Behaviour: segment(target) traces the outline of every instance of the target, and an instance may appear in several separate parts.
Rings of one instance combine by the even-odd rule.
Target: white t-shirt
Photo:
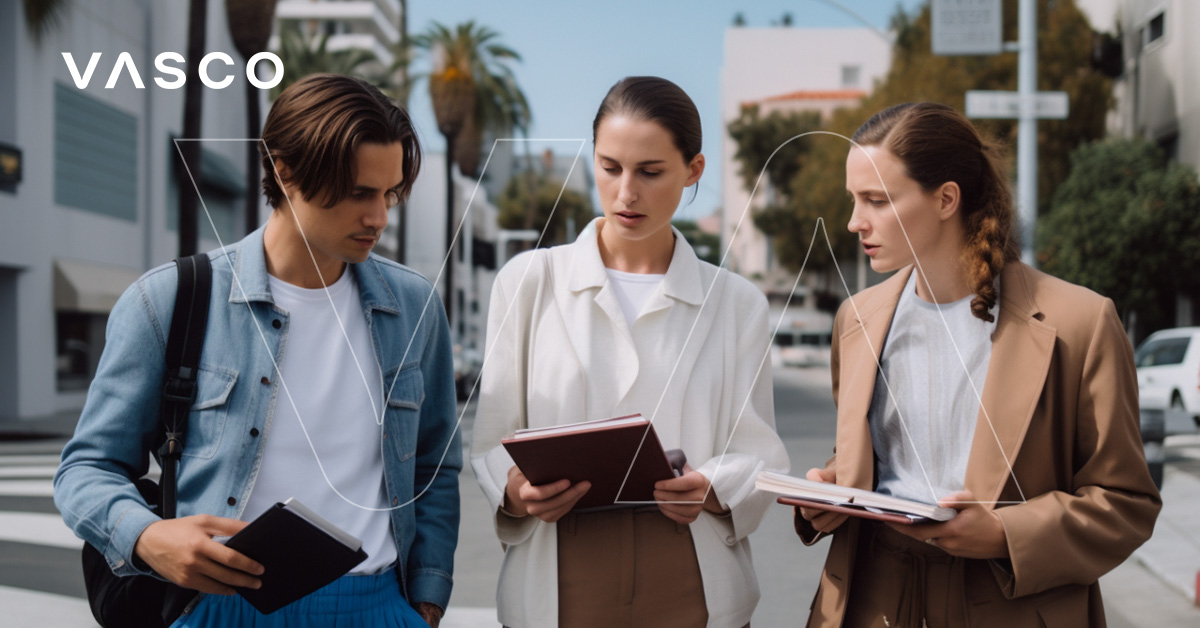
[[[610,284],[613,289],[625,317],[627,324],[632,326],[641,310],[652,295],[665,276],[664,274],[640,274],[621,271],[606,268]]]
[[[382,376],[362,307],[358,288],[348,267],[326,293],[324,289],[304,289],[269,276],[271,292],[276,306],[288,313],[285,342],[279,364],[281,381],[273,417],[262,437],[266,438],[261,466],[242,519],[250,521],[278,502],[293,496],[324,518],[361,540],[369,558],[353,569],[351,573],[375,573],[396,562],[397,554],[391,530],[385,487],[381,447]],[[343,500],[334,489],[352,502],[381,510],[365,510]]]
[[[995,325],[974,317],[969,306],[974,295],[952,303],[937,305],[917,296],[914,271],[900,297],[881,356],[881,373],[877,375],[869,416],[872,441],[878,461],[878,492],[930,503],[962,489],[990,358]]]

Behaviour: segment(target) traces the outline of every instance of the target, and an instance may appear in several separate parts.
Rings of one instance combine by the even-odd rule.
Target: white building
[[[1192,0],[1080,0],[1079,4],[1097,31],[1119,34],[1120,75],[1114,81],[1115,109],[1109,115],[1109,132],[1123,137],[1141,137],[1156,143],[1170,159],[1200,170],[1200,42],[1196,35],[1200,30],[1200,4]],[[1180,326],[1200,324],[1200,310],[1189,298],[1177,298],[1176,324]]]
[[[80,409],[102,346],[106,316],[122,291],[145,270],[170,260],[177,255],[175,149],[173,139],[181,136],[183,89],[164,89],[157,84],[154,61],[159,52],[184,50],[187,37],[187,2],[114,1],[68,3],[61,23],[36,42],[27,29],[22,2],[0,2],[0,151],[0,289],[0,419],[30,419]],[[203,136],[241,138],[246,134],[243,65],[229,37],[222,2],[209,2],[206,50],[227,52],[236,66],[210,65],[212,77],[232,76],[235,82],[226,89],[203,88]],[[205,141],[201,195],[225,243],[242,236],[245,147],[243,143]],[[93,53],[101,54],[85,87],[76,84],[62,53],[70,53],[82,75]],[[218,246],[201,209],[200,249]],[[127,65],[114,73],[121,52],[127,52],[145,88],[138,89]],[[105,86],[115,74],[113,88]]]
[[[731,27],[725,32],[724,63],[721,74],[721,106],[724,125],[738,118],[744,105],[760,104],[764,113],[773,109],[821,111],[826,116],[834,107],[854,104],[888,71],[891,58],[891,44],[883,34],[870,28],[761,28]],[[740,165],[735,161],[736,145],[728,133],[724,133],[722,143],[722,247],[728,249],[727,268],[746,276],[768,276],[776,267],[769,239],[754,226],[752,216],[754,209],[765,205],[763,190],[752,200],[739,175]],[[840,141],[830,137],[819,141]]]
[[[390,67],[395,58],[394,50],[400,40],[399,22],[401,15],[401,7],[398,0],[278,0],[276,7],[277,32],[269,47],[274,50],[278,49],[278,26],[293,23],[309,26],[309,33],[316,36],[329,35],[328,50],[363,49],[371,52],[384,68]]]

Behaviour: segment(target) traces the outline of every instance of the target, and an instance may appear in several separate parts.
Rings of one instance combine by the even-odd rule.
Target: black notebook
[[[277,503],[228,540],[225,545],[264,565],[265,570],[261,578],[262,586],[258,589],[239,588],[237,592],[261,613],[268,614],[315,591],[339,578],[367,558],[359,540],[320,517],[295,499],[291,498],[284,502]]]

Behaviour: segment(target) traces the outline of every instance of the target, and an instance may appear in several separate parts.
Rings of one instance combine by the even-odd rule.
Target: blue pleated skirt
[[[428,628],[421,616],[410,606],[401,593],[394,569],[384,573],[371,575],[346,575],[317,591],[268,615],[261,614],[239,595],[207,595],[187,614],[180,617],[171,628],[221,628],[232,627],[255,628],[345,628],[362,626],[400,628]]]

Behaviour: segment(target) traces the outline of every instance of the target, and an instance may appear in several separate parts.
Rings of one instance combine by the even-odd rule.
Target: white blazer
[[[499,621],[514,628],[556,627],[558,622],[556,526],[531,516],[518,519],[501,512],[508,471],[514,465],[499,441],[519,428],[548,426],[636,413],[651,417],[664,449],[683,448],[692,467],[709,477],[720,504],[732,514],[717,517],[704,510],[691,527],[704,584],[710,627],[740,627],[749,622],[760,595],[747,537],[759,524],[772,498],[753,489],[756,475],[764,469],[785,472],[790,468],[786,452],[775,430],[769,358],[768,305],[764,295],[746,279],[699,260],[678,230],[669,270],[632,325],[627,324],[600,257],[597,240],[598,217],[573,244],[525,253],[508,262],[497,275],[490,305],[486,357],[473,436],[471,461],[480,485],[495,513],[496,532],[506,551],[497,594]]]

